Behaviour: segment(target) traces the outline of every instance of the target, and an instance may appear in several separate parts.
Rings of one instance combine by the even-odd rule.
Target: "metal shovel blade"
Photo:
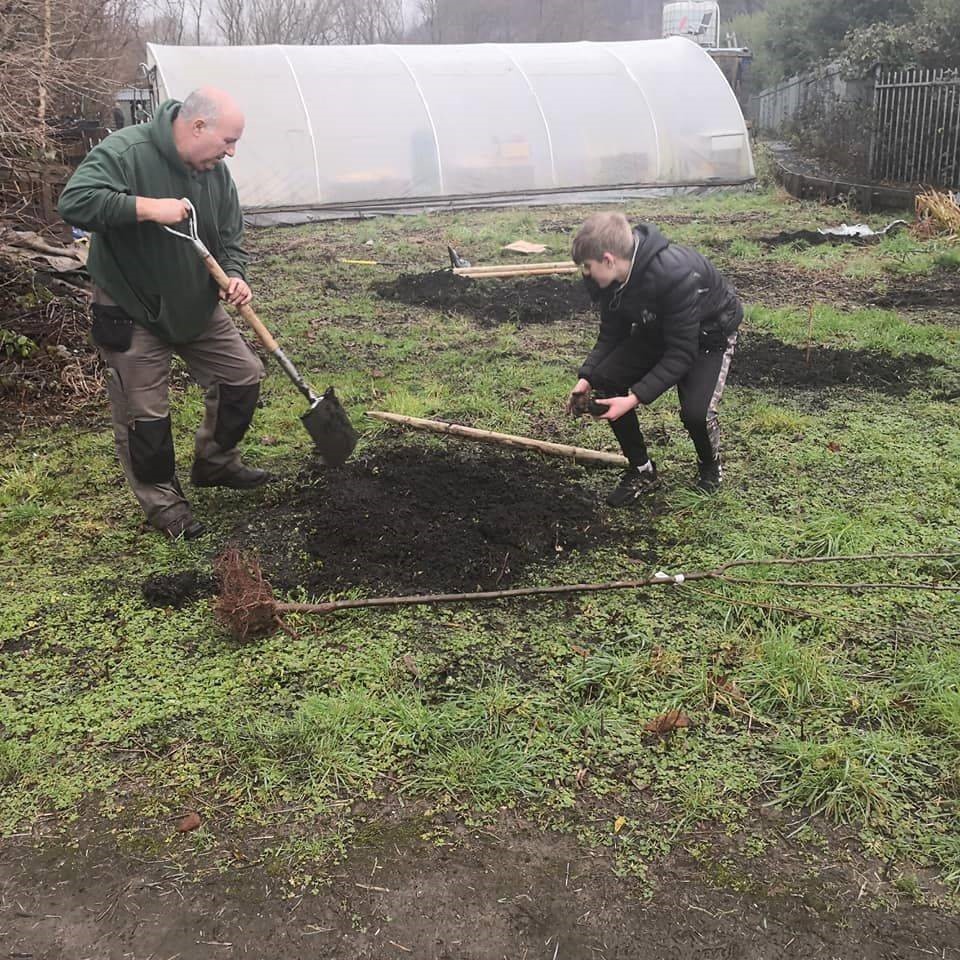
[[[318,398],[312,404],[308,411],[300,418],[314,442],[317,453],[326,465],[337,467],[345,463],[356,446],[358,435],[331,386]]]

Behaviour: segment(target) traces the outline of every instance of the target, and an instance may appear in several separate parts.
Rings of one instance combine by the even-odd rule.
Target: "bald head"
[[[178,153],[186,165],[199,172],[213,170],[225,156],[233,156],[244,128],[244,116],[239,106],[229,93],[214,87],[203,87],[191,92],[182,104],[173,124],[174,139]]]
[[[234,113],[241,114],[240,109],[233,97],[225,91],[214,87],[202,87],[191,92],[184,101],[181,107],[179,115],[185,120],[190,121],[198,118],[213,122],[219,119],[223,114]]]

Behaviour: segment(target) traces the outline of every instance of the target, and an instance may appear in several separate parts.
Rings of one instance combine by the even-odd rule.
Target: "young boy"
[[[657,478],[657,469],[649,457],[635,408],[649,404],[675,384],[680,400],[681,418],[694,443],[700,461],[696,486],[709,494],[718,490],[722,478],[717,407],[726,381],[743,311],[735,291],[706,258],[686,246],[670,243],[654,225],[643,223],[632,229],[624,214],[610,212],[594,214],[584,223],[573,241],[572,259],[581,266],[585,282],[595,301],[599,301],[601,318],[597,343],[581,366],[578,380],[567,402],[568,412],[582,412],[590,401],[590,391],[606,412],[597,415],[609,421],[630,466],[606,501],[611,506],[625,506],[651,488]]]

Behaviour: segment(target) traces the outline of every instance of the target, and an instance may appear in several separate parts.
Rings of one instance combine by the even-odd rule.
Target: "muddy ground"
[[[373,289],[383,298],[446,312],[469,314],[485,327],[509,322],[518,325],[552,323],[568,320],[591,311],[591,303],[585,287],[578,278],[567,275],[540,277],[509,278],[479,281],[444,271],[402,275],[393,281],[376,285]]]
[[[746,303],[758,303],[768,307],[826,305],[839,309],[876,308],[899,310],[918,322],[958,323],[957,306],[960,301],[960,273],[946,268],[924,276],[885,276],[881,282],[874,278],[858,279],[825,273],[816,273],[788,263],[758,263],[738,262],[723,265],[722,270]],[[485,327],[507,322],[522,325],[569,321],[578,318],[593,319],[594,309],[579,278],[569,275],[477,280],[443,271],[402,274],[394,280],[373,285],[373,290],[382,298],[420,307],[469,316]]]
[[[324,597],[355,588],[371,594],[446,593],[509,588],[532,566],[561,578],[567,558],[611,540],[610,514],[602,510],[596,472],[559,460],[450,441],[427,444],[407,433],[386,432],[367,451],[336,470],[307,465],[297,477],[267,492],[265,502],[229,532],[230,541],[259,555],[266,578],[280,593],[305,589],[311,596]],[[894,398],[924,384],[936,361],[926,356],[892,356],[880,352],[798,347],[750,330],[742,336],[730,373],[731,384],[817,400],[826,391],[863,390]],[[152,577],[140,586],[145,600],[154,606],[179,606],[216,591],[215,580],[192,570]],[[657,492],[645,502],[651,518],[645,538],[635,533],[626,551],[650,564],[656,562],[655,522],[661,499]],[[607,471],[601,480],[612,485],[617,471]]]
[[[19,278],[12,284],[0,268],[0,310],[9,329],[28,337],[40,348],[28,358],[0,351],[0,431],[31,429],[44,424],[67,421],[101,425],[106,419],[100,364],[88,339],[89,324],[84,306],[73,296],[64,296],[47,303],[23,307],[33,295],[29,283]],[[757,302],[769,307],[827,305],[840,309],[875,308],[895,309],[915,323],[960,324],[960,272],[944,269],[925,276],[885,277],[882,282],[816,274],[790,264],[736,262],[722,267],[746,303]],[[384,300],[469,317],[483,327],[505,324],[528,326],[562,322],[595,325],[595,311],[579,279],[570,275],[478,281],[441,271],[402,274],[390,281],[373,283],[369,288]],[[827,365],[832,372],[823,386],[851,382],[842,372],[848,366],[855,376],[861,359],[853,354],[844,358],[829,350]],[[327,296],[348,297],[354,294],[359,281],[353,276],[322,282]],[[893,384],[903,381],[895,369],[863,380]],[[787,356],[780,366],[790,369]]]
[[[723,837],[713,838],[717,859],[699,863],[680,850],[653,871],[647,886],[615,876],[611,850],[582,848],[569,836],[544,832],[505,816],[493,828],[469,829],[452,822],[441,846],[418,839],[422,822],[378,823],[365,842],[359,842],[347,862],[331,866],[328,885],[313,893],[273,879],[256,853],[281,831],[269,830],[252,844],[222,837],[236,853],[233,864],[219,865],[191,859],[185,838],[173,836],[162,855],[135,855],[108,837],[85,836],[77,845],[9,843],[0,851],[0,956],[28,960],[234,960],[379,960],[408,957],[429,960],[685,960],[696,957],[753,960],[917,960],[960,956],[960,921],[933,910],[898,901],[881,865],[848,860],[812,876],[802,851],[780,839],[762,857],[745,862],[722,856]],[[219,825],[204,825],[217,835]]]
[[[656,958],[859,958],[899,960],[960,956],[960,922],[953,916],[900,901],[881,864],[838,862],[811,879],[809,854],[781,841],[758,860],[731,851],[732,866],[718,862],[724,838],[708,837],[714,860],[704,864],[679,851],[651,869],[647,886],[617,877],[610,850],[585,849],[568,836],[540,832],[530,825],[506,819],[493,830],[472,831],[452,822],[445,846],[422,841],[422,824],[387,822],[334,870],[330,885],[312,893],[280,883],[260,852],[283,838],[281,829],[267,839],[228,836],[229,824],[205,823],[218,849],[236,849],[236,862],[227,867],[200,862],[170,825],[141,825],[162,852],[142,855],[91,828],[69,845],[25,836],[0,843],[0,960],[193,960],[251,958],[358,960],[411,957],[439,960],[652,960]],[[559,580],[568,555],[594,548],[612,534],[596,493],[580,467],[477,447],[433,447],[386,433],[368,453],[335,472],[309,469],[274,492],[232,532],[241,545],[258,546],[268,579],[281,591],[301,588],[320,596],[355,588],[372,593],[455,592],[511,586],[526,571],[553,568]],[[745,331],[732,371],[732,384],[789,392],[858,389],[894,396],[929,382],[931,359],[788,345],[756,331]],[[447,273],[401,277],[378,288],[380,295],[400,303],[470,316],[480,324],[596,323],[587,296],[575,277],[463,282]],[[833,278],[812,283],[808,272],[786,265],[763,265],[729,270],[745,299],[780,304],[895,307],[905,312],[952,311],[960,300],[960,279],[946,272],[923,278],[889,278],[881,295],[870,282]],[[186,570],[143,583],[144,600],[162,606],[189,603],[216,588],[208,574]],[[36,402],[9,394],[0,399],[0,417],[11,411],[34,418]],[[647,541],[629,545],[648,565],[655,562],[657,544],[652,520]],[[87,352],[70,360],[97,386]],[[45,362],[60,373],[69,362],[48,352]],[[65,326],[50,332],[53,348]],[[870,906],[880,894],[889,906]]]

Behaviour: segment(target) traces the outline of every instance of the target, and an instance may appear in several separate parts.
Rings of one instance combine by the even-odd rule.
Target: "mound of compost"
[[[852,387],[900,397],[925,382],[925,373],[938,362],[933,358],[923,355],[895,356],[878,351],[839,349],[816,345],[809,348],[788,344],[770,336],[746,330],[741,335],[735,352],[730,374],[730,383],[754,388],[816,390],[840,387]]]
[[[591,312],[591,302],[586,290],[579,278],[563,275],[478,280],[444,271],[402,275],[394,281],[378,284],[374,289],[379,296],[412,305],[429,307],[451,313],[460,313],[472,316],[485,327],[507,323],[519,325],[544,324],[567,320]]]
[[[233,533],[242,549],[256,548],[268,581],[280,591],[302,587],[315,597],[353,587],[392,593],[471,591],[507,587],[530,565],[556,566],[574,550],[585,548],[602,534],[595,496],[578,485],[584,468],[490,449],[436,448],[412,444],[384,447],[337,470],[316,470],[301,477],[303,485],[297,494],[272,507],[264,506]]]

